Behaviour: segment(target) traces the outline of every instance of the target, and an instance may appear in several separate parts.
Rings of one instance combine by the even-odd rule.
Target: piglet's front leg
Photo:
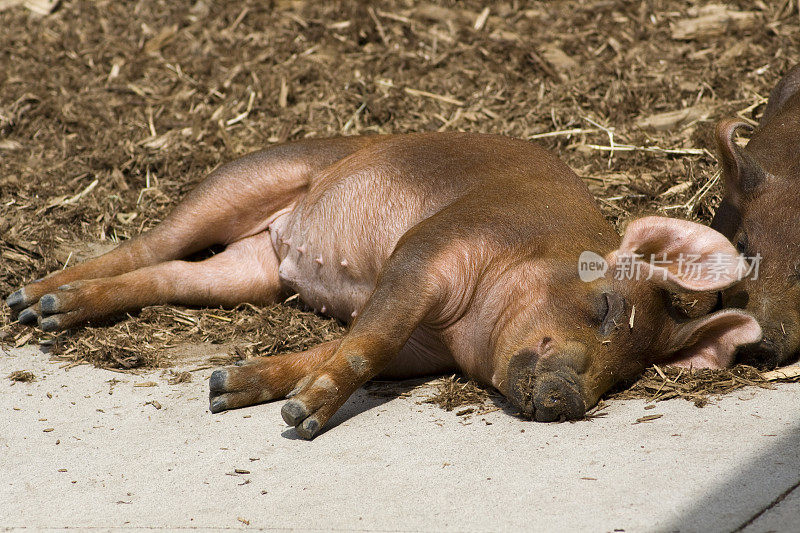
[[[437,236],[442,232],[436,227],[421,233],[419,225],[405,234],[384,265],[373,292],[359,313],[349,332],[339,341],[324,343],[304,352],[253,359],[242,365],[216,370],[210,378],[210,411],[216,412],[243,407],[284,397],[290,398],[282,409],[282,417],[302,438],[310,439],[317,435],[334,414],[359,387],[388,367],[418,327],[447,322],[447,314],[457,307],[448,304],[454,292],[449,282],[452,269],[442,272],[450,263],[441,260],[441,250],[431,235]]]
[[[213,373],[210,380],[210,410],[214,413],[261,403],[286,397],[291,398],[283,408],[282,415],[285,421],[296,428],[297,434],[307,439],[313,438],[331,417],[361,385],[381,371],[399,349],[396,342],[388,342],[384,332],[379,331],[372,335],[362,331],[356,335],[350,334],[340,341],[331,341],[302,352],[249,359],[238,365],[218,370]]]
[[[335,413],[358,388],[381,372],[399,352],[428,310],[426,302],[398,301],[402,297],[408,299],[408,293],[402,295],[379,288],[366,305],[359,318],[331,356],[303,378],[282,409],[281,414],[286,423],[295,427],[298,434],[305,439],[312,439]]]
[[[367,357],[352,355],[359,349],[352,346],[346,347],[347,356],[336,350],[343,344],[353,343],[349,335],[342,341],[331,341],[302,352],[249,359],[238,365],[214,371],[210,379],[210,410],[214,413],[288,397],[293,397],[284,407],[282,414],[287,423],[295,427],[298,434],[307,439],[311,439],[356,389],[372,375]],[[373,345],[362,348],[368,352],[375,353]]]
[[[381,372],[395,358],[414,331],[423,321],[435,314],[434,307],[442,300],[441,289],[435,281],[441,278],[432,274],[431,269],[413,265],[420,257],[409,263],[406,254],[396,253],[390,259],[378,281],[376,288],[347,334],[332,354],[301,381],[282,410],[282,416],[287,423],[295,427],[298,434],[307,439],[313,438],[343,404],[361,385]]]
[[[282,410],[283,419],[295,428],[300,437],[312,439],[334,414],[359,387],[386,368],[402,347],[415,328],[416,319],[410,317],[423,317],[426,311],[425,304],[413,306],[419,302],[399,302],[395,304],[379,291],[379,295],[368,302],[358,322],[343,339],[324,343],[302,352],[249,359],[237,365],[217,370],[210,377],[210,410],[215,413],[283,398],[290,398]],[[402,307],[404,320],[400,320],[385,311],[389,308],[396,310]],[[376,308],[384,311],[376,314]],[[396,293],[388,298],[397,298]]]

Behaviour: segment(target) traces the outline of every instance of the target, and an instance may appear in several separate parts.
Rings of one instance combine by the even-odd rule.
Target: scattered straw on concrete
[[[610,395],[610,399],[644,399],[655,402],[663,401],[675,398],[681,398],[693,402],[699,407],[706,405],[711,398],[724,395],[746,387],[774,388],[775,382],[800,382],[800,371],[795,367],[763,373],[755,368],[744,365],[738,365],[730,369],[704,369],[688,370],[683,368],[654,366],[646,370],[642,377],[630,387]]]
[[[425,400],[425,403],[429,403],[437,405],[447,411],[451,411],[460,407],[467,406],[474,406],[478,408],[483,408],[490,399],[492,394],[490,391],[471,380],[468,380],[459,376],[454,375],[449,377],[436,380],[433,384],[435,391],[431,397]]]
[[[32,382],[37,380],[36,376],[30,371],[19,370],[11,373],[6,377],[13,382]]]

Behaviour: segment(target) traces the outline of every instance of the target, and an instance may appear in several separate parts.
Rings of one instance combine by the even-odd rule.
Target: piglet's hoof
[[[228,398],[226,394],[227,370],[215,370],[212,374],[209,380],[209,387],[210,391],[209,398],[209,408],[212,413],[218,413],[228,409]]]
[[[17,318],[20,324],[28,325],[36,323],[40,317],[40,316],[35,309],[31,307],[25,309],[20,312]]]
[[[268,362],[264,363],[268,358],[257,358],[259,359],[246,361],[242,366],[231,366],[216,370],[211,375],[209,381],[209,410],[213,413],[250,406],[266,402],[284,396],[283,389],[275,390],[276,383],[269,383]]]
[[[6,299],[6,303],[13,311],[18,312],[25,308],[26,300],[24,293],[24,289],[20,289],[9,295]]]

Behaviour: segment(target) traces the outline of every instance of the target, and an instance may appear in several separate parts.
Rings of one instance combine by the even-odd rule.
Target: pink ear
[[[619,249],[608,255],[609,271],[618,279],[640,279],[649,280],[669,290],[700,291],[712,291],[724,289],[741,280],[747,271],[746,263],[725,236],[710,228],[693,222],[663,217],[650,216],[633,221],[628,226]]]
[[[667,353],[671,354],[662,362],[669,365],[695,368],[724,368],[732,366],[735,353],[738,347],[760,341],[762,336],[761,328],[755,319],[748,313],[738,310],[724,310],[701,318],[677,325],[670,336]]]

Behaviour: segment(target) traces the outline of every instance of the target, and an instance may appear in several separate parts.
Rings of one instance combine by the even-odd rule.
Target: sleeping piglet
[[[763,339],[758,343],[742,347],[737,354],[736,361],[762,367],[772,367],[790,362],[800,352],[800,65],[795,65],[771,92],[765,111],[755,131],[749,124],[737,119],[722,120],[716,126],[716,139],[720,153],[726,192],[712,223],[713,227],[728,237],[745,256],[758,265],[758,276],[751,276],[722,295],[723,306],[744,308],[754,315],[763,329]],[[753,133],[744,149],[734,142],[737,130]]]
[[[540,422],[581,418],[616,381],[634,376],[652,362],[702,366],[728,366],[737,348],[760,340],[759,324],[746,312],[729,309],[691,320],[670,304],[678,294],[725,289],[742,278],[740,256],[724,236],[700,224],[652,216],[630,222],[622,239],[601,213],[583,182],[559,159],[535,144],[500,136],[463,133],[426,133],[297,141],[252,154],[218,168],[159,225],[102,256],[27,285],[6,299],[22,321],[50,330],[73,327],[86,320],[160,303],[212,306],[278,302],[293,290],[312,308],[351,324],[346,335],[303,352],[249,359],[244,364],[215,371],[210,380],[212,413],[288,397],[281,415],[302,437],[312,438],[357,388],[374,376],[405,378],[457,370],[503,393],[521,412]],[[227,249],[201,262],[187,262],[180,259],[217,243]]]

